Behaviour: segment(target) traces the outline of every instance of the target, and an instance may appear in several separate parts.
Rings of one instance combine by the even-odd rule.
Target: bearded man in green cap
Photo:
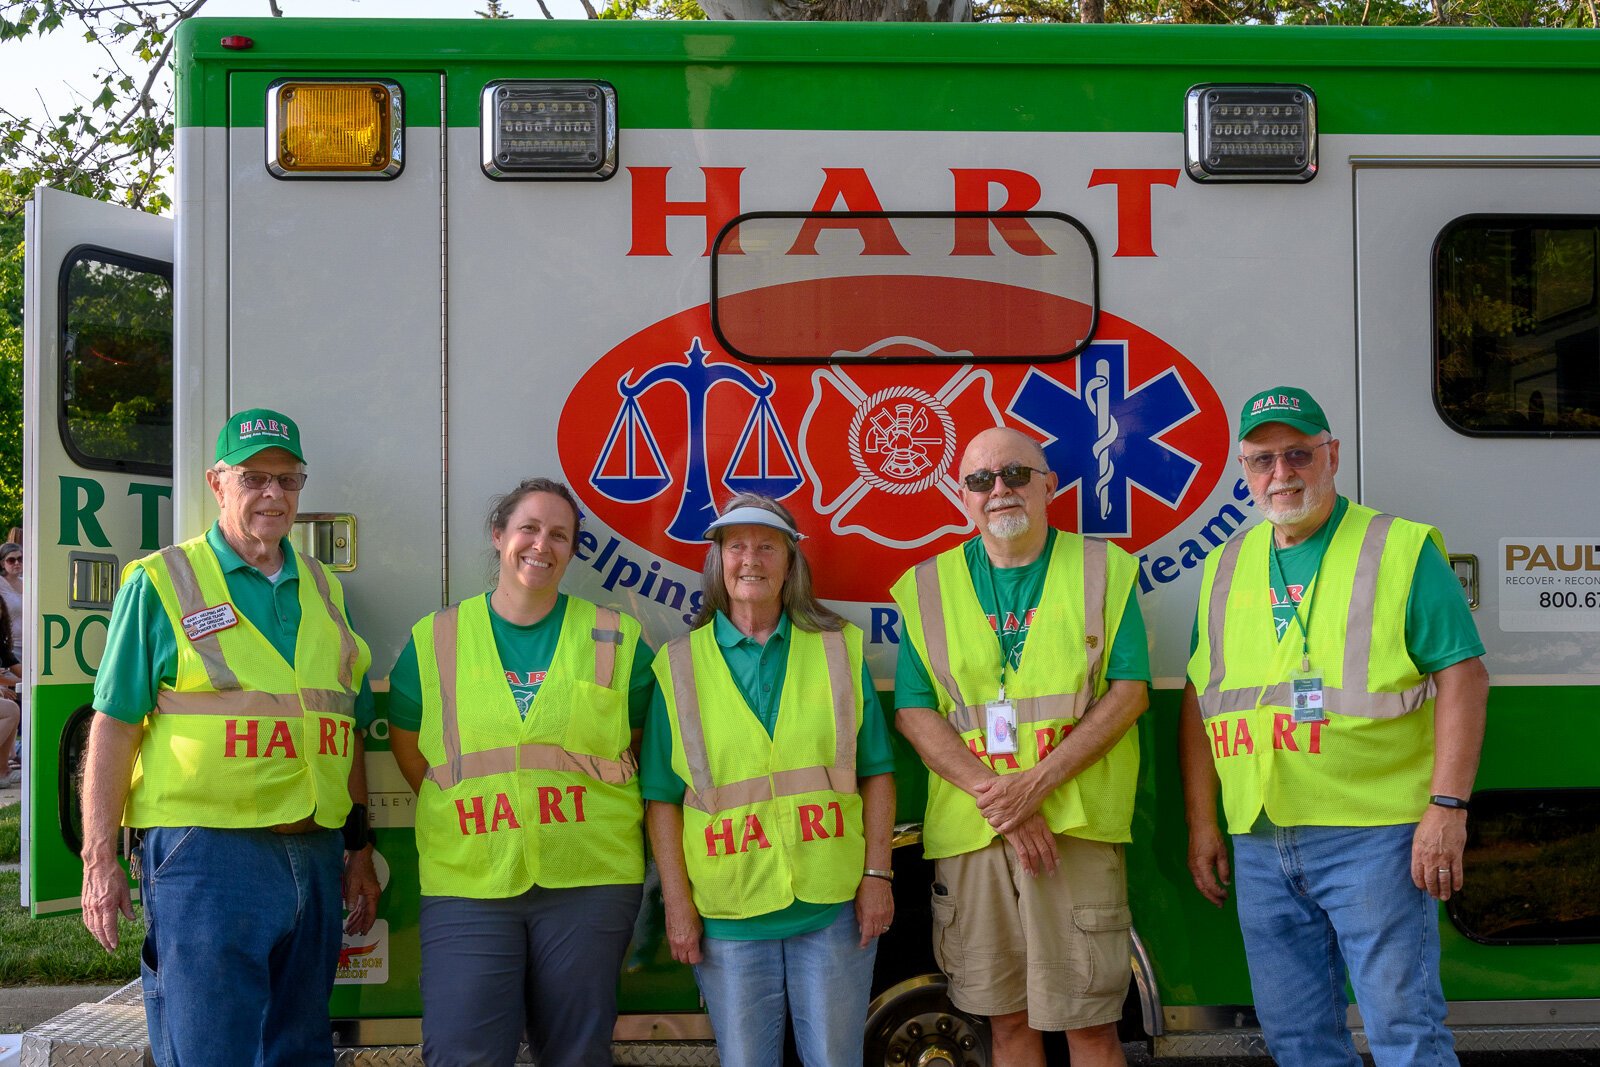
[[[1240,463],[1262,523],[1232,537],[1206,558],[1179,735],[1192,875],[1199,890],[1220,907],[1231,868],[1216,812],[1220,785],[1256,1009],[1269,1050],[1278,1062],[1303,1067],[1357,1067],[1361,1062],[1346,1024],[1345,976],[1354,991],[1376,1065],[1456,1064],[1439,974],[1438,904],[1463,887],[1467,812],[1484,734],[1487,688],[1482,644],[1436,529],[1355,504],[1335,491],[1340,446],[1320,405],[1303,389],[1284,386],[1251,396],[1240,413]]]
[[[295,551],[288,540],[307,475],[298,425],[282,413],[257,407],[232,416],[218,435],[215,465],[205,473],[220,513],[207,533],[129,564],[117,595],[96,684],[84,793],[83,922],[108,951],[116,949],[118,913],[132,918],[129,888],[116,854],[119,826],[135,831],[131,865],[140,882],[147,929],[141,957],[150,1050],[158,1067],[333,1064],[328,1004],[340,949],[341,909],[348,906],[347,931],[363,934],[374,922],[379,888],[372,860],[361,730],[373,717],[373,701],[365,678],[371,653],[350,624],[340,583],[321,562]]]

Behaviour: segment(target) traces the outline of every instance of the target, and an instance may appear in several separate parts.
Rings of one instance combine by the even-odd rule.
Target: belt
[[[287,835],[295,835],[308,833],[328,828],[320,826],[316,821],[314,815],[309,815],[295,822],[280,824],[269,827],[275,833]]]

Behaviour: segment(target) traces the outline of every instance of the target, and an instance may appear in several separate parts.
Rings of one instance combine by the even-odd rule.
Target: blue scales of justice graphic
[[[622,401],[590,479],[591,485],[610,499],[625,503],[641,503],[656,497],[673,483],[671,469],[639,402],[642,395],[659,386],[676,385],[685,397],[687,420],[687,460],[679,506],[665,533],[680,542],[701,542],[706,527],[717,513],[707,458],[707,397],[713,385],[731,382],[754,401],[720,482],[731,492],[754,492],[780,500],[804,483],[795,451],[769,401],[778,383],[768,375],[758,379],[737,365],[707,363],[708,355],[697,336],[684,354],[688,363],[662,363],[644,372],[635,382],[627,375],[616,384]]]
[[[1095,342],[1075,359],[1081,384],[1078,392],[1038,372],[1029,373],[1007,411],[1046,436],[1044,451],[1049,467],[1059,475],[1058,493],[1079,484],[1080,533],[1120,538],[1131,534],[1132,486],[1136,484],[1175,509],[1202,464],[1157,438],[1197,413],[1199,408],[1173,367],[1131,391],[1128,387],[1128,355],[1126,342]]]

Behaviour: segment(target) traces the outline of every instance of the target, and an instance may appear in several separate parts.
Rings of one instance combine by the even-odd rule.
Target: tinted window
[[[1435,386],[1439,410],[1454,427],[1466,433],[1541,434],[1600,434],[1600,287],[1597,283],[1597,247],[1600,243],[1600,223],[1591,218],[1473,217],[1453,223],[1439,238],[1434,262]]]
[[[61,430],[65,446],[78,462],[93,468],[169,474],[172,456],[172,287],[170,266],[97,249],[78,249],[64,263],[60,281]]]
[[[1493,944],[1600,941],[1600,797],[1600,789],[1559,789],[1555,790],[1495,790],[1474,794],[1465,861],[1467,876],[1462,890],[1447,905],[1452,922],[1468,937]]]
[[[842,212],[838,213],[753,213],[736,217],[718,234],[712,264],[712,324],[718,340],[731,355],[754,362],[845,363],[1042,361],[1064,359],[1082,350],[1093,336],[1098,311],[1096,249],[1086,229],[1068,216],[1045,212],[993,213]]]

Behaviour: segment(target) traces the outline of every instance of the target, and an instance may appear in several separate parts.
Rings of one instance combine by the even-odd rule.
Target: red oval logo
[[[1213,387],[1195,365],[1159,337],[1102,310],[1094,341],[1077,358],[1052,364],[824,365],[755,366],[727,357],[713,337],[707,304],[678,313],[630,336],[598,360],[573,388],[560,417],[557,446],[566,479],[591,513],[630,541],[661,558],[697,571],[704,558],[703,532],[721,501],[742,490],[780,498],[800,522],[821,597],[882,604],[895,577],[915,563],[974,535],[956,484],[960,451],[975,434],[990,426],[1010,425],[1038,439],[1061,484],[1049,515],[1057,527],[1104,537],[1135,553],[1165,535],[1195,511],[1222,477],[1231,444],[1226,414]],[[1050,295],[966,279],[968,304],[982,304],[999,287],[1013,308],[1022,300],[1039,304],[1039,315],[1008,319],[1010,330],[1052,329],[1066,315],[1083,316],[1083,307]],[[970,347],[970,325],[932,315],[925,343],[948,352]],[[876,279],[909,303],[926,299],[926,278]]]

